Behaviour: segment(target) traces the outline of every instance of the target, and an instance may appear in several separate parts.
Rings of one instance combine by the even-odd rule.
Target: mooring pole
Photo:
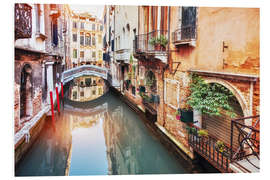
[[[58,113],[60,113],[60,105],[59,98],[58,87],[56,85],[56,93],[57,101]]]
[[[51,113],[52,121],[54,121],[54,110],[53,99],[53,95],[52,91],[50,91],[50,95],[51,107]]]
[[[61,82],[61,93],[63,99],[64,97],[63,86],[63,82]]]

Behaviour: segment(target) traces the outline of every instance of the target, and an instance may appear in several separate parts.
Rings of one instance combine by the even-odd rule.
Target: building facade
[[[60,77],[65,63],[64,60],[64,36],[64,32],[65,22],[61,15],[64,13],[62,5],[50,4],[15,4],[15,29],[14,46],[15,50],[14,81],[14,101],[15,141],[15,161],[18,162],[22,155],[34,140],[42,128],[44,123],[44,120],[49,109],[50,99],[49,93],[53,91],[53,100],[56,101],[56,93],[55,88],[60,86]],[[32,131],[34,127],[37,131]]]
[[[103,27],[102,22],[95,17],[88,13],[77,13],[71,10],[70,15],[69,24],[68,28],[70,29],[69,40],[70,58],[72,66],[70,67],[75,67],[87,64],[90,65],[95,65],[103,67],[103,46],[102,37]]]

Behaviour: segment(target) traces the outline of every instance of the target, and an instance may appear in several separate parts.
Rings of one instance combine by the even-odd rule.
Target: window
[[[77,49],[73,49],[73,58],[77,58]]]
[[[74,20],[73,23],[73,28],[77,28],[77,24]]]
[[[77,34],[73,34],[73,42],[77,42]]]
[[[101,44],[102,40],[102,36],[100,35],[98,35],[98,43]]]
[[[95,31],[95,24],[92,24],[92,30]]]
[[[85,96],[84,95],[84,91],[81,91],[80,94],[81,97]]]
[[[80,45],[84,45],[84,34],[82,33],[80,33]]]
[[[73,94],[73,99],[77,99],[77,91],[74,91]]]
[[[84,51],[80,51],[80,58],[84,58]]]
[[[58,44],[58,28],[57,19],[53,19],[52,24],[52,42],[54,46],[57,46]]]
[[[101,59],[102,59],[102,52],[103,51],[99,50],[98,58]]]
[[[170,79],[165,79],[164,82],[165,87],[164,96],[165,104],[168,104],[171,108],[176,109],[180,107],[179,93],[180,91],[180,85],[179,81],[174,80]]]
[[[92,93],[92,95],[96,95],[96,90],[93,90]]]
[[[103,27],[104,26],[100,25],[100,31],[103,31]]]
[[[84,22],[81,22],[81,29],[84,29]]]
[[[96,52],[94,50],[92,53],[92,58],[95,59],[96,57]]]
[[[85,41],[85,45],[90,46],[91,46],[91,38],[90,34],[86,34]]]
[[[192,39],[196,38],[196,7],[182,7],[180,11],[179,9],[179,13],[181,13],[180,17],[179,18],[179,25],[178,25],[181,29],[181,39]]]
[[[40,20],[41,16],[40,18],[41,14],[41,11],[40,4],[36,4],[36,32],[39,33],[40,33]]]
[[[96,40],[94,35],[93,34],[92,41],[92,45],[95,46],[96,44]]]
[[[102,89],[100,88],[97,90],[99,91],[99,95],[102,95]]]

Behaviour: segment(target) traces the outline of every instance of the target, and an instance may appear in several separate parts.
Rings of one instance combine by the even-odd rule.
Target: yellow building
[[[88,13],[78,13],[71,11],[69,22],[69,26],[70,31],[69,36],[69,46],[70,60],[73,68],[74,67],[86,64],[91,65],[95,65],[103,67],[103,49],[102,36],[103,26],[101,21],[94,16]]]

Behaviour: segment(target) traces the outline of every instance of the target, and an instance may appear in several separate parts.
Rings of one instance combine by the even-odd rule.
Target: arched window
[[[32,69],[30,65],[29,64],[25,64],[21,72],[21,79],[20,96],[20,116],[21,118],[29,116],[33,115],[32,114]]]

